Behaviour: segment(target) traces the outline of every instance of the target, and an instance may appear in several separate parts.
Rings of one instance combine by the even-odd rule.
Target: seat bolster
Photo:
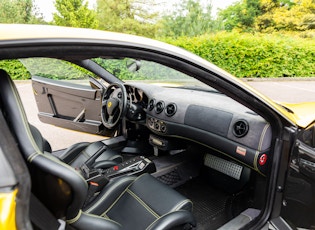
[[[91,143],[88,142],[81,142],[72,145],[66,149],[65,149],[63,153],[58,156],[61,160],[68,164],[74,160],[81,152],[82,151]]]
[[[149,174],[144,174],[139,176],[135,182],[131,185],[129,189],[145,203],[150,207],[153,207],[154,211],[162,216],[165,212],[166,213],[179,210],[183,210],[192,211],[192,202],[188,199],[179,193],[168,186],[159,181]]]
[[[172,229],[176,227],[183,226],[187,224],[191,226],[191,227],[195,227],[196,226],[196,222],[191,212],[184,210],[181,210],[169,213],[168,213],[154,221],[146,230],[163,230]]]
[[[93,155],[101,148],[105,146],[106,147],[106,146],[102,141],[98,141],[96,142],[90,143],[83,148],[83,150],[81,147],[79,154],[68,153],[69,157],[72,155],[75,155],[72,159],[68,164],[72,166],[73,167],[79,167],[87,160]],[[118,153],[110,148],[105,148],[105,149],[101,154],[96,160],[96,162],[109,160],[110,161],[114,161],[118,162],[115,164],[117,164],[122,162],[122,156]]]
[[[78,174],[75,170],[66,164],[57,159],[50,154],[38,154],[32,159],[32,163],[41,169],[50,174],[51,174],[60,179],[70,186],[71,189],[76,192],[71,193],[72,197],[72,203],[67,209],[66,218],[73,218],[78,215],[78,211],[82,207],[87,196],[88,187],[87,183],[83,177]],[[53,193],[55,191],[50,191]]]
[[[35,141],[37,145],[41,151],[42,152],[47,152],[51,153],[52,151],[51,147],[47,140],[44,138],[43,137],[38,129],[34,126],[30,124],[29,125],[30,129]]]
[[[86,213],[90,213],[98,215],[104,215],[116,202],[123,193],[125,193],[128,187],[136,178],[136,177],[131,176],[129,177],[122,177],[115,180],[111,180],[93,202],[86,207],[84,209]]]
[[[76,229],[81,230],[91,229],[96,230],[102,230],[106,229],[115,230],[121,230],[121,225],[118,223],[109,219],[104,218],[96,215],[84,213],[81,213],[80,217],[77,220],[73,221],[67,221],[68,223],[69,224]]]

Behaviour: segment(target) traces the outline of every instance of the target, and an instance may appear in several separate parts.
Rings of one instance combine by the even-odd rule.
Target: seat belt
[[[40,229],[45,230],[64,230],[65,228],[65,221],[56,218],[42,203],[33,193],[31,193],[30,204],[30,217],[31,221],[34,225]]]

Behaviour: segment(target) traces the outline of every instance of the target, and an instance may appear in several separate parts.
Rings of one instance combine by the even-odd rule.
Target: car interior
[[[38,75],[32,75],[32,85],[39,110],[40,121],[51,123],[58,126],[59,121],[64,127],[104,135],[104,140],[93,142],[79,142],[65,149],[53,150],[39,129],[29,123],[15,85],[8,73],[1,69],[0,76],[0,94],[5,100],[1,101],[1,111],[17,143],[30,172],[32,185],[32,194],[31,205],[37,207],[36,202],[42,203],[56,219],[64,220],[70,229],[237,229],[243,227],[261,214],[265,206],[272,145],[272,127],[266,119],[249,108],[228,96],[216,90],[202,90],[198,88],[176,87],[166,87],[136,82],[112,82],[105,85],[91,76],[89,86],[82,86],[81,91],[85,92],[85,99],[79,98],[83,105],[70,109],[77,111],[75,116],[67,114],[69,107],[59,101],[63,98],[69,99],[71,103],[80,103],[67,94],[75,88],[71,83],[64,83],[61,88],[53,81]],[[91,118],[85,104],[91,92],[98,105],[98,122]],[[35,228],[41,228],[42,222],[31,220]],[[138,68],[136,61],[128,66]],[[87,60],[78,62],[82,68]]]

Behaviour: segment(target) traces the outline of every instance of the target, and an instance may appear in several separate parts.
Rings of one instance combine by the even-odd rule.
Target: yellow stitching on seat
[[[160,219],[169,214],[171,213],[169,212],[161,216],[151,223],[146,229],[146,230],[150,230],[152,225],[158,221]],[[184,210],[180,210],[176,212],[182,211],[186,211]]]
[[[88,213],[84,213],[85,215],[96,218],[102,219],[106,219],[108,221],[118,224],[120,227],[121,225],[121,224],[107,217],[107,218],[102,217],[97,215]]]
[[[108,211],[109,213],[109,211],[119,200],[125,193],[128,189],[131,184],[127,186],[127,187],[118,197],[110,206],[106,211],[101,214],[103,216],[104,214],[105,216]]]
[[[37,155],[38,157],[38,153],[36,152],[35,152],[29,156],[27,160],[27,161],[32,162]]]
[[[157,218],[161,217],[152,209],[139,197],[134,193],[130,190],[128,188],[127,192],[134,198],[149,212],[156,218]]]
[[[136,178],[133,178],[134,181],[127,186],[126,188],[113,203],[106,211],[102,213],[102,215],[106,214],[118,201],[122,196],[129,188],[129,187],[135,183],[135,181],[136,181],[143,176],[147,174],[142,174],[142,175]],[[103,195],[102,200],[103,200],[105,199]],[[90,209],[89,210],[90,212]]]
[[[30,141],[33,147],[37,153],[41,153],[41,152],[38,147],[36,143],[30,130],[29,125],[26,125],[27,117],[24,110],[20,108],[23,107],[23,103],[22,103],[16,88],[15,87],[10,79],[8,82],[11,88],[14,97],[17,102],[18,106],[17,106],[21,116],[22,117],[23,125],[26,131]]]
[[[188,203],[191,203],[193,206],[193,202],[192,204],[191,200],[187,199],[183,201],[178,204],[173,208],[172,208],[170,212],[180,210],[178,209],[183,208],[181,207]]]
[[[69,220],[66,220],[67,223],[72,224],[76,222],[80,217],[82,213],[82,211],[80,208],[79,212],[76,217],[73,218]]]
[[[134,178],[123,178],[120,182],[120,183],[108,190],[106,192],[102,197],[101,199],[100,199],[92,206],[84,212],[90,213],[88,212],[90,212],[102,202],[103,202],[103,201],[108,194],[109,193],[121,184],[128,180],[134,180]],[[122,193],[125,192],[124,190]],[[105,213],[108,211],[103,212]]]

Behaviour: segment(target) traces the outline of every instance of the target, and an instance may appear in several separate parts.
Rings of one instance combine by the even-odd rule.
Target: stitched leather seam
[[[107,210],[103,213],[100,215],[103,215],[110,211],[110,210],[118,201],[124,194],[129,188],[132,184],[133,186],[133,183],[143,176],[147,174],[142,174],[142,175],[136,178],[133,178],[134,181],[127,186],[126,188],[120,195]]]
[[[88,209],[85,211],[88,213],[92,211],[101,204],[110,192],[113,192],[111,191],[117,188],[115,187],[117,187],[121,184],[129,180],[134,180],[134,178],[124,178],[119,182],[121,183],[117,184],[114,188],[114,186],[110,189],[107,191],[106,192],[97,202]],[[106,210],[102,215],[107,212]]]
[[[150,230],[152,226],[152,225],[165,216],[171,213],[169,212],[161,216],[151,223],[146,229],[146,230]],[[178,212],[185,211],[183,210],[178,210],[180,211],[176,211]]]
[[[193,203],[188,199],[187,199],[183,201],[178,204],[173,208],[172,207],[171,211],[175,211],[179,210],[185,205],[188,203],[192,203],[191,204]]]
[[[107,217],[107,218],[102,217],[94,214],[86,213],[85,214],[85,215],[95,218],[102,219],[106,219],[106,220],[119,225],[120,227],[121,225],[121,224]]]
[[[105,212],[101,214],[101,216],[106,215],[106,213],[110,211],[111,209],[118,201],[125,193],[129,187],[130,185],[127,186],[127,187],[118,197],[110,206]]]
[[[32,162],[35,157],[39,155],[37,154],[39,153],[35,152],[29,156],[27,160],[30,162]]]
[[[127,193],[128,193],[135,199],[149,212],[156,218],[157,218],[161,217],[152,209],[139,197],[129,189],[128,188]]]
[[[33,161],[37,154],[41,154],[44,156],[45,156],[39,149],[34,139],[29,127],[26,123],[27,119],[25,112],[21,109],[22,105],[23,105],[16,89],[12,84],[13,84],[10,80],[9,83],[11,89],[13,93],[13,95],[18,104],[18,107],[17,105],[20,114],[22,118],[22,122],[25,129],[27,133],[30,142],[31,142],[33,149],[34,147],[35,152],[28,157],[29,162]],[[75,170],[69,166],[65,164],[62,164],[65,166],[69,168],[71,168],[71,170]],[[85,180],[80,174],[78,174],[82,179],[82,180],[86,181]],[[56,161],[54,162],[57,162],[59,164],[61,163]],[[87,183],[85,181],[85,183],[87,187]],[[34,154],[36,155],[34,156],[33,156]]]
[[[31,133],[30,129],[28,125],[26,125],[25,121],[27,121],[27,118],[24,110],[21,109],[22,105],[23,105],[20,98],[16,88],[14,87],[12,82],[10,81],[8,81],[10,87],[12,91],[14,97],[18,105],[17,108],[18,109],[20,114],[22,118],[22,122],[24,127],[26,131],[33,148],[34,148],[37,153],[41,153],[41,152],[38,147]]]
[[[79,212],[76,217],[72,218],[73,219],[66,220],[67,223],[72,224],[76,222],[81,216],[82,212],[81,208],[79,211]]]

